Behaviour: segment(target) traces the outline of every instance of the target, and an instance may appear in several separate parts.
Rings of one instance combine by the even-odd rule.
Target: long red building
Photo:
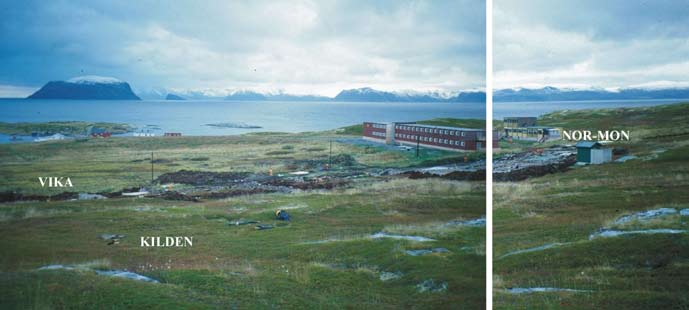
[[[409,122],[395,122],[389,123],[363,122],[363,138],[370,141],[391,144],[399,144],[413,146],[417,145],[432,148],[455,151],[473,151],[485,149],[486,141],[486,131],[483,129],[465,128],[441,126],[426,125]],[[497,145],[496,135],[493,140],[493,144]]]

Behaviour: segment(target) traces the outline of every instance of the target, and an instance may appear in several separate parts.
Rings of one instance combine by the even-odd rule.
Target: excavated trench
[[[159,190],[158,186],[148,189],[136,187],[123,189],[115,192],[102,192],[94,194],[71,192],[65,192],[53,195],[43,195],[25,194],[17,192],[0,192],[0,202],[73,200],[82,199],[81,197],[116,198],[122,198],[123,193],[147,192],[141,196],[157,196],[167,200],[190,201],[195,202],[201,199],[219,199],[237,196],[270,193],[287,193],[297,190],[329,190],[348,185],[355,179],[363,177],[385,178],[394,177],[406,177],[411,179],[438,178],[467,181],[480,181],[485,180],[485,165],[482,161],[461,165],[436,166],[432,167],[399,169],[389,168],[384,169],[371,167],[358,166],[352,157],[343,155],[332,158],[333,164],[348,168],[325,171],[308,168],[322,167],[324,160],[304,160],[291,162],[294,169],[303,169],[293,173],[274,176],[247,172],[219,172],[183,170],[162,174],[156,178],[154,184],[178,184],[189,185],[192,189],[167,191]],[[304,171],[304,175],[295,173]]]
[[[496,181],[519,181],[527,179],[531,177],[537,177],[549,174],[567,171],[570,167],[576,163],[576,150],[572,147],[554,147],[550,148],[514,154],[510,154],[494,160],[493,167],[493,179]]]

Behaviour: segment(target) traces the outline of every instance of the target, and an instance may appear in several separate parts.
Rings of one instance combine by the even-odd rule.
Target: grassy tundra
[[[676,213],[648,220],[637,220],[626,223],[616,223],[619,218],[636,212],[665,208],[679,210],[689,208],[689,104],[675,104],[656,107],[555,112],[538,119],[540,124],[574,129],[631,130],[631,141],[615,143],[614,147],[625,148],[638,159],[574,168],[564,173],[552,174],[519,182],[494,183],[494,274],[495,306],[499,309],[534,309],[566,307],[572,309],[676,309],[689,307],[689,282],[689,237],[687,233],[632,234],[606,238],[589,237],[602,228],[627,231],[657,229],[688,230],[689,217]],[[531,288],[535,287],[574,289],[580,291],[544,292],[517,294],[508,293],[510,288]]]
[[[175,308],[453,308],[480,309],[484,308],[485,227],[447,224],[452,221],[474,219],[484,216],[485,188],[483,182],[463,182],[431,178],[414,180],[398,177],[366,177],[334,189],[250,195],[193,202],[165,200],[158,198],[125,198],[91,201],[12,202],[0,204],[0,304],[5,308],[125,308],[130,307]],[[49,195],[59,190],[40,189],[37,176],[70,176],[76,188],[70,190],[82,192],[116,191],[125,188],[148,185],[150,178],[150,151],[155,152],[155,175],[181,170],[230,171],[266,174],[270,168],[277,174],[291,171],[290,162],[308,159],[327,160],[330,140],[335,140],[332,154],[350,154],[358,167],[404,167],[463,160],[464,154],[424,149],[419,159],[415,154],[385,147],[341,142],[336,139],[353,139],[346,130],[298,134],[266,133],[227,137],[121,138],[0,145],[0,190]],[[139,236],[194,236],[193,248],[141,248]],[[103,269],[127,270],[159,280],[160,284],[97,275],[95,271]],[[377,232],[434,239],[422,242],[370,237]],[[256,230],[253,225],[227,225],[239,220],[256,220],[276,227],[269,230]],[[98,237],[102,233],[126,234],[119,244],[109,245]],[[449,251],[418,256],[406,255],[405,250],[444,248]],[[276,209],[288,210],[293,219],[289,222],[275,221]],[[69,265],[73,270],[36,270],[50,264]],[[349,169],[334,165],[336,171]]]
[[[99,122],[93,123],[78,121],[70,121],[68,122],[27,123],[12,123],[0,122],[0,133],[11,135],[30,135],[33,133],[49,134],[58,133],[74,135],[85,135],[89,127],[94,126],[115,134],[125,133],[133,131],[133,128],[126,124],[109,123]]]

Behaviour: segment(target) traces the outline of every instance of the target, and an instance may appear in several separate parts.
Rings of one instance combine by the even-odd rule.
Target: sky
[[[493,63],[494,67],[493,87],[497,89],[522,87],[533,88],[548,86],[575,88],[594,88],[615,89],[633,87],[653,88],[670,87],[689,87],[689,0],[649,0],[643,1],[601,0],[524,0],[520,1],[504,0],[493,0]]]
[[[0,10],[0,97],[26,96],[50,80],[64,80],[77,76],[89,75],[110,76],[126,81],[138,92],[161,88],[182,91],[197,90],[220,95],[236,89],[334,96],[342,89],[366,87],[392,91],[410,90],[451,92],[485,88],[485,2],[476,0],[420,1],[203,1],[201,6],[197,1],[58,1],[1,1]]]

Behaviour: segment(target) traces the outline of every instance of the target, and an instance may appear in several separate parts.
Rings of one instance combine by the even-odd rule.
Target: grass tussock
[[[438,179],[433,178],[416,180],[400,178],[384,182],[378,182],[364,188],[360,188],[357,190],[366,190],[378,192],[400,192],[405,193],[412,192],[417,194],[428,195],[440,193],[447,194],[460,194],[468,192],[473,189],[473,185],[469,182],[461,182]]]
[[[458,225],[448,225],[447,222],[426,222],[428,223],[408,224],[398,224],[388,225],[383,228],[383,231],[391,234],[408,235],[420,236],[437,239],[441,238],[445,238],[460,231],[468,228],[469,227]]]
[[[523,182],[495,182],[493,186],[494,204],[494,208],[510,208],[514,206],[515,202],[522,201],[527,198],[533,198],[536,194],[536,190],[539,186],[531,183]]]

